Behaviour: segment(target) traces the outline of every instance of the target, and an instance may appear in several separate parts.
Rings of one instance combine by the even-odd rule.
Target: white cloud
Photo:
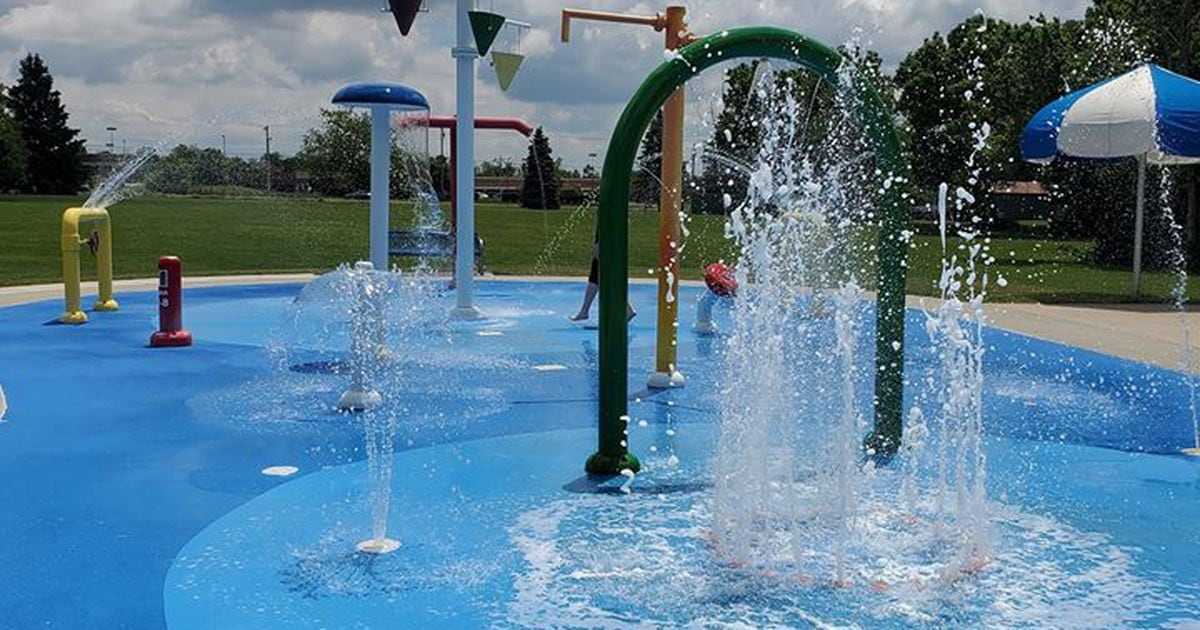
[[[453,17],[449,2],[432,2],[432,10],[419,16],[411,38],[400,38],[389,16],[378,13],[379,0],[351,2],[331,0],[39,0],[26,2],[0,1],[0,54],[9,61],[2,80],[14,80],[16,59],[27,51],[41,53],[50,65],[73,119],[94,149],[107,142],[106,126],[113,125],[134,147],[169,136],[217,147],[224,132],[232,152],[251,154],[262,150],[262,125],[271,124],[276,148],[294,152],[302,135],[335,90],[346,82],[375,79],[409,83],[426,93],[438,114],[454,110]],[[601,153],[624,102],[661,58],[662,35],[644,27],[589,23],[577,24],[570,44],[559,43],[559,0],[494,0],[495,10],[535,25],[521,40],[526,62],[511,92],[502,94],[486,61],[480,67],[476,88],[479,113],[520,116],[548,128],[557,154],[569,165],[583,165],[591,152]],[[1080,16],[1088,0],[811,0],[800,4],[793,0],[691,1],[691,27],[698,32],[749,24],[775,24],[796,29],[835,45],[857,37],[862,45],[878,50],[893,64],[935,30],[945,31],[980,8],[1000,18],[1019,20],[1039,11],[1066,17]],[[523,156],[524,141],[508,134],[483,133],[478,136],[478,157]],[[660,5],[626,0],[589,0],[569,3],[580,8],[653,13]],[[710,107],[717,78],[709,77],[688,92],[694,117]],[[483,8],[493,8],[492,0],[481,0]],[[511,45],[504,36],[498,46]]]
[[[86,38],[94,41],[96,47],[102,49],[117,43],[154,35],[164,29],[172,30],[179,25],[178,20],[187,12],[188,0],[108,0],[101,2],[89,2],[85,0],[64,0],[55,2],[38,2],[12,8],[0,18],[0,35],[7,37],[25,37],[48,43],[65,42],[76,43]],[[196,28],[193,23],[186,28]]]

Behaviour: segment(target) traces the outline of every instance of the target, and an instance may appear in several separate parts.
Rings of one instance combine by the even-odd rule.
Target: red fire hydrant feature
[[[716,295],[722,297],[732,297],[736,296],[738,285],[736,274],[734,269],[722,263],[712,263],[705,268],[704,280],[708,288]]]
[[[182,328],[182,289],[181,260],[174,256],[162,256],[159,260],[159,286],[158,290],[160,329],[151,336],[150,347],[175,347],[190,346],[193,340],[191,333]]]

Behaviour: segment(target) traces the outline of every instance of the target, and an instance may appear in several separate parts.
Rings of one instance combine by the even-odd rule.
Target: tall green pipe
[[[585,463],[588,474],[613,475],[627,469],[637,472],[639,461],[628,449],[628,367],[626,306],[628,297],[628,217],[631,174],[641,138],[652,119],[675,90],[711,65],[739,58],[772,58],[791,61],[809,69],[835,88],[840,84],[838,70],[848,63],[835,50],[795,32],[773,27],[754,27],[729,30],[702,39],[682,49],[676,57],[659,66],[642,84],[620,117],[607,149],[599,195],[600,383],[598,450]],[[884,456],[894,453],[900,444],[902,425],[905,258],[907,243],[903,235],[909,221],[903,195],[907,179],[907,170],[890,112],[870,82],[858,74],[851,86],[860,117],[875,154],[881,189],[877,202],[882,214],[878,248],[875,429],[867,439],[867,447]]]

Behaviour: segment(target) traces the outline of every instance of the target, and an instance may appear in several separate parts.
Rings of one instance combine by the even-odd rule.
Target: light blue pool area
[[[347,377],[337,373],[337,338],[309,353],[272,351],[299,285],[210,288],[186,292],[184,322],[197,341],[190,349],[148,349],[158,310],[154,293],[120,294],[121,312],[95,314],[85,327],[54,325],[62,304],[50,301],[0,309],[0,379],[11,405],[0,438],[0,626],[16,628],[164,628],[618,627],[640,625],[1063,627],[1185,626],[1196,622],[1200,596],[1200,462],[1176,454],[1192,440],[1183,378],[1170,371],[997,330],[986,332],[985,433],[996,558],[977,575],[946,582],[907,580],[847,584],[744,570],[714,551],[708,524],[722,337],[696,337],[688,329],[698,288],[684,287],[679,356],[687,387],[662,393],[631,392],[630,447],[646,464],[626,495],[620,478],[601,483],[582,478],[583,460],[595,449],[596,331],[567,322],[583,292],[579,282],[480,282],[477,295],[487,321],[442,326],[411,337],[405,352],[393,357],[399,385],[385,393],[386,405],[398,410],[390,533],[402,547],[386,557],[357,554],[352,545],[370,535],[360,421],[333,409]],[[654,361],[654,286],[631,285],[631,299],[640,312],[631,327],[630,383],[641,385]],[[909,312],[906,373],[917,382],[932,362],[919,311]],[[290,478],[262,474],[273,465],[299,468]],[[438,296],[430,307],[449,311],[454,297]],[[872,334],[860,334],[867,364]]]

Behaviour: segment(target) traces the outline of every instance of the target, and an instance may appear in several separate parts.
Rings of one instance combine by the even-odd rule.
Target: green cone
[[[504,16],[490,12],[480,11],[469,11],[468,15],[476,43],[477,50],[480,56],[486,55],[506,21]]]

